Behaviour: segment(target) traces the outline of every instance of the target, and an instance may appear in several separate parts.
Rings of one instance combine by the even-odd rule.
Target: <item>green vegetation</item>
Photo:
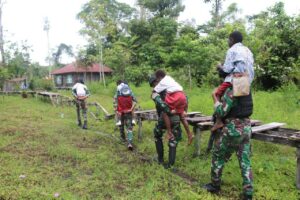
[[[215,67],[218,62],[223,62],[228,48],[227,40],[230,33],[235,30],[242,32],[244,37],[243,43],[254,53],[256,78],[254,82],[257,88],[268,89],[276,89],[290,82],[299,84],[299,80],[300,16],[288,16],[284,9],[284,3],[278,2],[263,12],[244,18],[238,18],[239,9],[237,3],[231,4],[228,8],[222,9],[222,0],[204,0],[204,2],[212,4],[212,17],[206,24],[196,25],[191,22],[177,22],[176,17],[185,9],[180,0],[139,0],[139,11],[115,0],[92,0],[85,4],[82,10],[78,15],[79,20],[84,24],[81,33],[89,38],[89,45],[81,51],[79,58],[87,63],[100,59],[99,52],[103,52],[103,60],[106,65],[114,69],[114,76],[138,85],[147,78],[146,74],[159,68],[167,69],[177,75],[176,78],[188,82],[190,78],[198,86],[205,84],[216,85]]]
[[[124,79],[128,81],[136,96],[142,109],[153,109],[154,105],[149,97],[151,89],[145,82],[149,74],[158,69],[164,69],[178,81],[188,88],[189,111],[199,111],[208,115],[212,114],[211,88],[220,82],[215,70],[216,63],[223,61],[228,48],[227,41],[228,35],[236,29],[244,34],[244,44],[252,50],[255,58],[254,102],[255,108],[253,119],[258,119],[265,123],[274,121],[287,123],[287,127],[300,129],[299,121],[300,117],[300,67],[299,51],[300,47],[300,15],[288,16],[285,12],[283,3],[279,2],[261,13],[241,19],[237,17],[238,4],[232,4],[222,11],[222,0],[203,0],[212,5],[212,17],[206,24],[196,25],[191,22],[178,22],[176,19],[185,8],[179,0],[138,0],[138,10],[115,0],[89,0],[77,15],[83,26],[81,32],[88,40],[88,45],[77,50],[78,55],[73,55],[72,46],[62,43],[48,60],[54,69],[64,65],[60,61],[63,53],[76,57],[78,62],[87,66],[95,62],[102,62],[114,70],[113,77],[107,81],[107,87],[103,88],[100,83],[90,83],[88,86],[92,94],[88,101],[99,101],[109,112],[113,112],[112,99],[116,87],[114,81],[118,79]],[[118,134],[113,121],[96,121],[90,116],[88,124],[90,130],[84,131],[76,126],[74,107],[53,107],[49,104],[34,98],[23,98],[16,96],[5,96],[0,98],[0,199],[174,199],[238,199],[241,191],[241,180],[238,163],[235,157],[225,167],[221,195],[214,196],[202,190],[200,186],[210,181],[210,156],[203,155],[199,158],[192,158],[193,146],[187,146],[186,137],[179,145],[176,166],[180,171],[197,180],[197,184],[193,184],[151,161],[156,156],[152,132],[154,123],[143,122],[143,141],[138,142],[135,135],[135,142],[138,152],[128,152],[123,144],[118,142]],[[295,149],[269,143],[253,141],[253,162],[255,199],[299,199],[300,194],[295,186]],[[0,66],[0,90],[7,79],[26,76],[30,84],[30,89],[39,89],[52,90],[54,86],[48,75],[48,69],[32,62],[30,57],[31,49],[28,44],[5,41],[6,46]],[[202,153],[205,149],[209,133],[203,134]],[[71,96],[70,91],[59,91],[66,95]],[[0,51],[3,52],[3,43],[0,43]]]
[[[59,194],[58,199],[238,199],[241,191],[241,180],[238,163],[235,157],[227,164],[224,170],[222,193],[218,196],[210,195],[199,187],[210,181],[210,156],[203,155],[199,158],[192,158],[193,147],[186,145],[187,141],[185,135],[183,141],[179,145],[176,166],[179,170],[198,180],[197,184],[191,185],[181,178],[153,162],[145,162],[155,157],[154,141],[152,135],[153,123],[143,122],[143,142],[138,142],[135,133],[135,142],[138,153],[129,152],[124,145],[118,142],[118,131],[114,129],[114,121],[96,121],[89,115],[89,131],[84,131],[76,126],[75,108],[69,107],[53,107],[49,104],[33,98],[22,99],[18,96],[5,96],[0,98],[0,119],[1,123],[0,132],[0,177],[0,199],[54,199],[55,192]],[[253,153],[252,162],[254,177],[256,199],[297,199],[300,195],[295,186],[295,173],[296,169],[295,148],[252,140]],[[253,118],[261,120],[266,123],[275,121],[288,123],[288,127],[300,129],[298,120],[300,116],[300,105],[296,103],[299,99],[300,91],[294,86],[288,86],[275,92],[254,92],[255,111]],[[205,114],[212,114],[212,104],[210,96],[211,88],[198,88],[187,91],[190,102],[190,111],[201,111]],[[92,95],[88,101],[98,101],[112,113],[112,98],[116,84],[112,83],[105,89],[95,83],[92,87]],[[153,102],[149,99],[150,88],[147,84],[140,87],[131,86],[140,103],[143,109],[153,108]],[[202,152],[204,152],[209,134],[205,133],[203,138],[202,145]],[[146,161],[140,157],[147,157]],[[70,91],[64,93],[69,95]]]

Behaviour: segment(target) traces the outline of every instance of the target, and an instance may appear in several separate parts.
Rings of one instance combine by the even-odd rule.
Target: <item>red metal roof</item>
[[[98,64],[93,64],[90,66],[86,67],[80,66],[76,66],[76,64],[75,63],[71,63],[59,69],[54,70],[50,73],[53,75],[59,74],[74,73],[94,72],[100,72],[100,65]],[[103,71],[109,73],[113,72],[111,71],[113,70],[106,66],[103,66]]]

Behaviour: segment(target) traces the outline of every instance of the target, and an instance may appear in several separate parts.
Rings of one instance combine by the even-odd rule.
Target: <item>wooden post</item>
[[[297,166],[296,171],[297,169],[296,174],[296,185],[299,190],[300,188],[300,147],[298,147],[296,151],[297,161]]]
[[[194,141],[194,152],[193,156],[196,157],[200,156],[201,139],[201,134],[200,127],[198,127],[197,124],[194,128],[194,132],[195,136]]]
[[[137,116],[138,122],[138,140],[141,141],[142,139],[142,120],[140,115]]]

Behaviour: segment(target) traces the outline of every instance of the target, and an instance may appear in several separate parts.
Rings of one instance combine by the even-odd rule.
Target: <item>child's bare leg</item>
[[[134,109],[131,111],[132,115],[132,122],[135,126],[136,123],[135,118],[136,120],[135,116],[135,112]]]
[[[188,144],[189,146],[192,142],[193,138],[194,137],[189,128],[188,122],[187,121],[185,117],[185,113],[181,113],[180,116],[181,123],[182,123],[184,127],[188,137]]]
[[[166,113],[163,112],[162,115],[167,131],[169,141],[170,139],[174,139],[174,136],[171,129],[171,123],[169,117]]]
[[[224,125],[221,118],[220,117],[216,117],[216,121],[212,128],[211,129],[212,132],[216,131],[218,129],[223,127]]]

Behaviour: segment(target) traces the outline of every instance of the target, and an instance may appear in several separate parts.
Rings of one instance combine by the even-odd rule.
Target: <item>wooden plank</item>
[[[201,122],[197,123],[197,126],[201,128],[202,131],[207,130],[208,130],[213,126],[213,122],[211,121],[203,121],[205,122]],[[261,121],[257,120],[251,120],[251,126],[256,126],[261,124]]]
[[[251,120],[253,119],[250,120],[251,126],[256,126],[261,125],[261,121],[259,120]]]
[[[97,102],[94,103],[101,108],[105,114],[105,115],[109,115],[108,111],[99,103]]]
[[[154,109],[150,110],[142,110],[136,111],[133,113],[138,114],[152,113],[157,111]]]
[[[96,117],[96,115],[92,112],[90,110],[90,114],[94,117],[95,120],[100,120],[100,119]]]
[[[263,124],[265,125],[256,126],[252,128],[252,133],[262,132],[263,131],[270,130],[282,127],[282,126],[286,125],[285,123],[271,122],[273,123]]]
[[[186,120],[189,122],[187,123],[195,124],[206,121],[210,121],[212,120],[212,116],[203,116],[199,117],[195,117],[191,118],[187,117]]]
[[[205,126],[212,126],[213,124],[213,122],[211,121],[207,121],[205,122],[201,122],[196,125],[200,127]]]
[[[187,117],[192,118],[202,116],[201,112],[194,111],[196,112],[189,112],[185,115],[187,115]]]
[[[201,112],[196,111],[194,112],[188,112],[187,115],[192,115],[201,114]]]
[[[300,143],[300,135],[298,132],[297,136],[296,134],[294,135],[292,135],[287,139],[292,140],[299,141]]]
[[[279,137],[276,135],[269,135],[267,130],[264,132],[252,133],[252,139],[261,140],[259,141],[275,143],[289,146],[294,147],[300,148],[300,141],[290,140],[286,138]]]
[[[105,115],[105,119],[107,120],[112,119],[114,118],[115,114],[113,113],[114,114]]]

